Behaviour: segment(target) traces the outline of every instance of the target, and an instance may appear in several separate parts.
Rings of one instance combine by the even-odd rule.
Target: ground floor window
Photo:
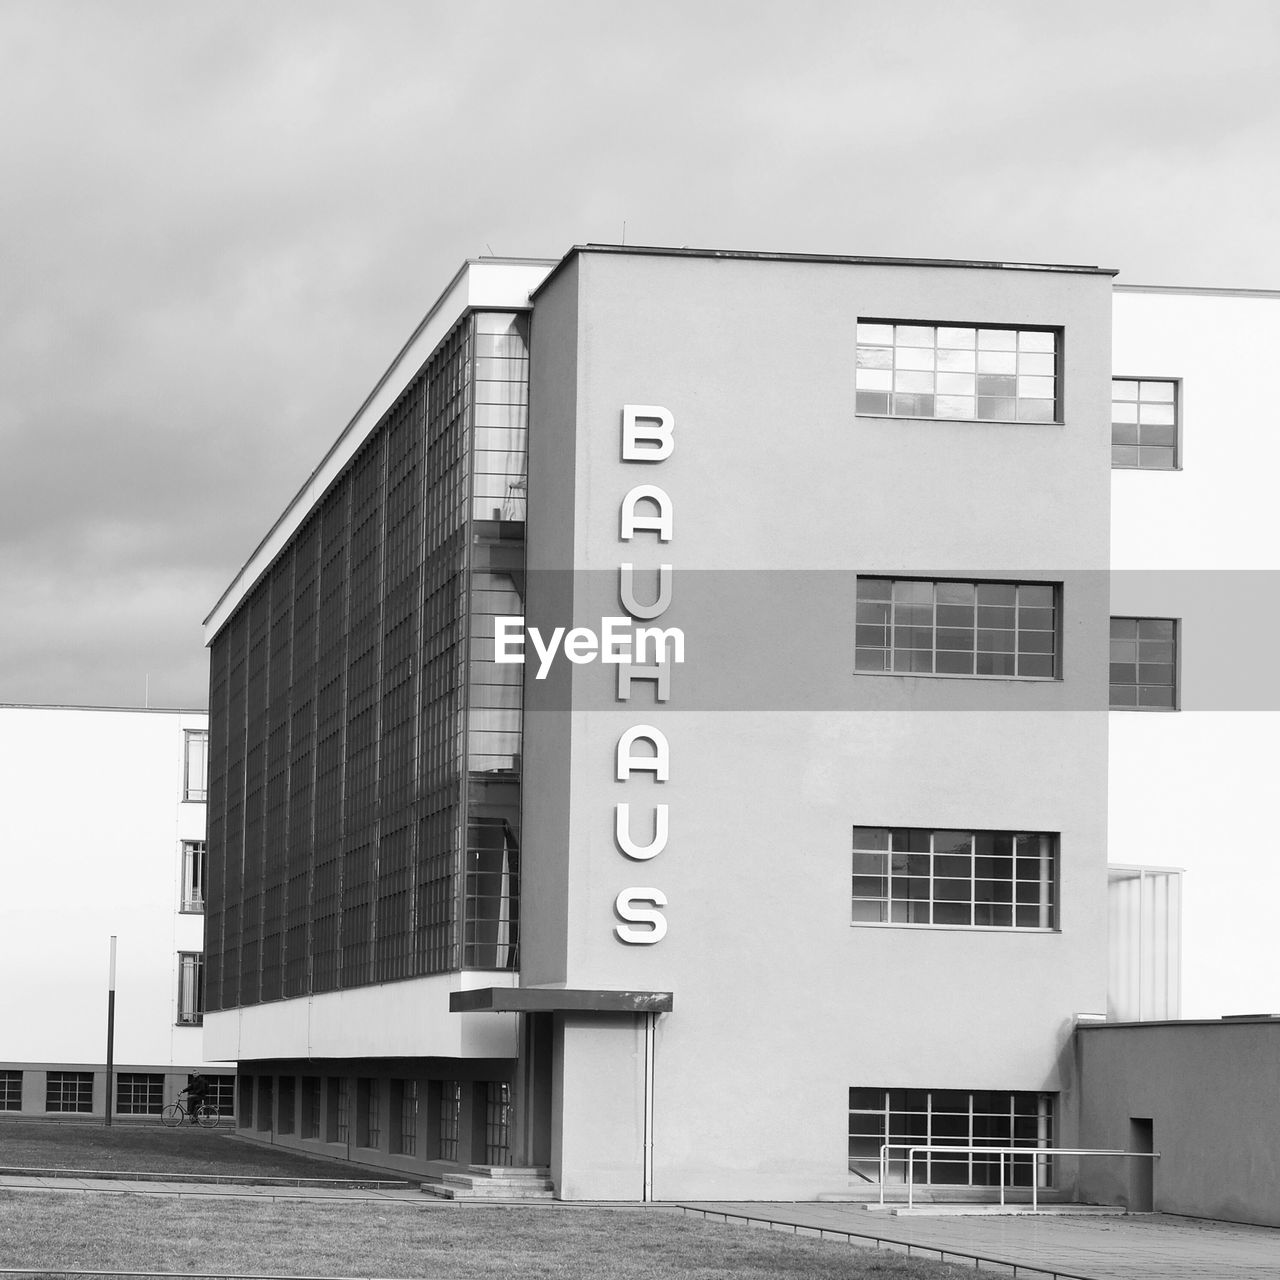
[[[211,1086],[206,1099],[206,1105],[217,1110],[220,1115],[230,1116],[234,1114],[235,1086],[235,1077],[229,1076],[205,1077],[210,1080]]]
[[[320,1077],[302,1077],[302,1138],[319,1139],[321,1126],[321,1086]]]
[[[381,1145],[381,1095],[379,1078],[374,1077],[362,1077],[357,1079],[357,1146],[376,1148]]]
[[[331,1142],[347,1143],[349,1134],[349,1102],[348,1081],[346,1077],[329,1077],[329,1106],[327,1138]]]
[[[930,1150],[914,1158],[914,1182],[922,1184],[993,1187],[1000,1184],[1001,1164],[999,1156],[976,1152],[946,1153],[946,1147],[1024,1147],[1028,1149],[1049,1149],[1054,1143],[1054,1095],[1031,1092],[900,1089],[854,1087],[849,1090],[849,1170],[863,1181],[879,1182],[881,1146],[892,1143],[887,1166],[888,1182],[906,1182],[907,1159],[906,1146],[926,1146]],[[1015,1155],[1004,1159],[1005,1185],[1030,1187],[1033,1175],[1033,1160]],[[1048,1176],[1048,1161],[1038,1162],[1040,1186]]]
[[[120,1073],[116,1079],[116,1112],[121,1115],[160,1115],[163,1106],[164,1074]]]
[[[93,1112],[93,1072],[67,1072],[49,1071],[46,1078],[46,1112]]]
[[[491,1081],[485,1083],[485,1139],[486,1143],[485,1164],[504,1166],[510,1164],[510,1137],[511,1087],[508,1083]]]
[[[0,1111],[20,1111],[22,1106],[22,1094],[23,1072],[19,1070],[5,1070],[0,1072]]]
[[[444,1160],[458,1160],[461,1103],[461,1086],[459,1082],[450,1080],[441,1082],[439,1125],[438,1158]]]
[[[418,1103],[418,1084],[416,1080],[405,1080],[393,1083],[393,1098],[395,1086],[398,1082],[399,1118],[398,1153],[411,1156],[416,1154]]]
[[[296,1077],[289,1075],[281,1075],[279,1079],[277,1111],[278,1131],[282,1134],[290,1134],[294,1132],[296,1111]]]

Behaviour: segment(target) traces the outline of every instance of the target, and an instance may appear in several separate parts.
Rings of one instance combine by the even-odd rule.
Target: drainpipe
[[[653,1198],[653,1142],[654,1098],[654,1046],[656,1015],[652,1012],[644,1014],[645,1048],[644,1104],[643,1163],[643,1202],[650,1202]]]

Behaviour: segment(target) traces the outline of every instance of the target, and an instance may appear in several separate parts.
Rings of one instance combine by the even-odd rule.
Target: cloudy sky
[[[634,244],[1087,263],[1119,267],[1124,282],[1280,288],[1280,6],[1271,1],[823,0],[547,0],[180,3],[169,0],[0,1],[0,702],[203,707],[208,676],[200,622],[464,258],[488,253],[556,257],[578,242]]]

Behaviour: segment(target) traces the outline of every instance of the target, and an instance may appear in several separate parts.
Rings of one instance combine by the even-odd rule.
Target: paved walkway
[[[904,1244],[921,1245],[1072,1274],[1094,1280],[1278,1280],[1280,1276],[1280,1230],[1160,1215],[982,1215],[914,1217],[881,1215],[848,1203],[697,1203],[697,1209],[793,1224],[803,1230],[825,1229],[870,1235]]]
[[[869,1212],[857,1204],[816,1202],[682,1202],[649,1208],[706,1213],[709,1217],[772,1223],[796,1228],[798,1233],[847,1232],[906,1245],[918,1245],[1097,1280],[1280,1280],[1280,1230],[1157,1215],[891,1216]],[[442,1200],[422,1193],[417,1187],[309,1186],[147,1180],[10,1174],[0,1177],[0,1188],[18,1191],[85,1192],[183,1197],[206,1196],[275,1201],[375,1202],[458,1212],[480,1207],[509,1207],[512,1202]],[[546,1201],[528,1203],[538,1209],[569,1211],[586,1205]],[[597,1207],[617,1209],[646,1207],[612,1202]]]

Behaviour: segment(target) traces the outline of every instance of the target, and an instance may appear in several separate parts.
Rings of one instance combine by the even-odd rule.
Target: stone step
[[[547,1168],[518,1168],[495,1166],[473,1166],[456,1173],[447,1173],[434,1180],[420,1184],[424,1193],[451,1200],[466,1199],[554,1199],[554,1189]]]

